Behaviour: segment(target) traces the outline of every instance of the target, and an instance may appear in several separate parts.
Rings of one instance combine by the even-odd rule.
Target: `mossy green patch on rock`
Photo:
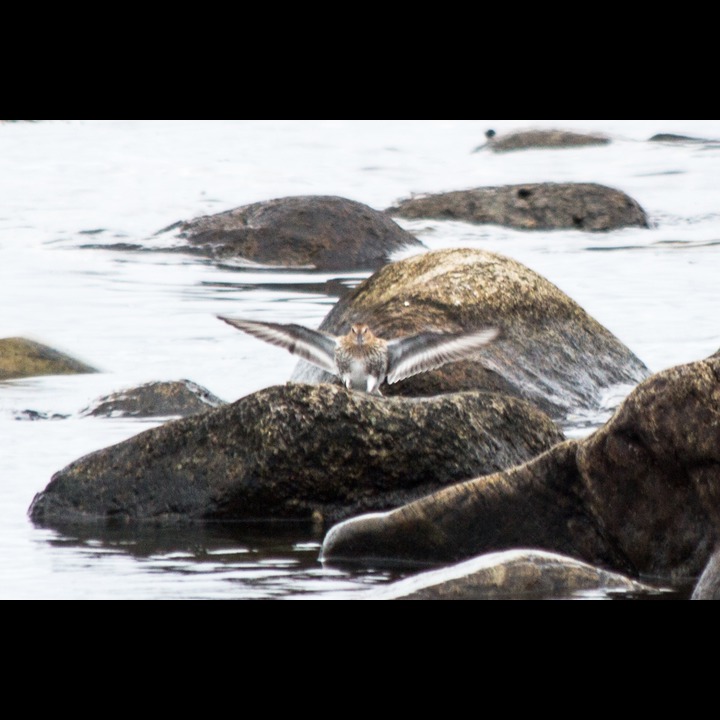
[[[527,400],[559,419],[570,411],[598,406],[603,389],[618,383],[635,384],[647,376],[647,368],[623,344],[552,283],[520,263],[498,254],[474,249],[457,249],[425,253],[385,266],[336,303],[319,328],[333,334],[345,334],[353,323],[366,322],[377,336],[388,339],[428,330],[459,332],[494,326],[501,330],[501,337],[478,353],[477,360],[460,361],[382,388],[386,395],[424,396],[475,389],[507,393]],[[336,382],[335,377],[301,360],[291,378],[301,382]]]
[[[458,220],[482,224],[492,224],[526,230],[576,229],[586,231],[605,231],[627,227],[648,227],[648,216],[637,202],[621,191],[594,183],[540,183],[481,188],[418,196],[402,201],[386,211],[392,215],[409,219],[425,218]]]
[[[97,370],[71,357],[40,343],[22,338],[5,338],[0,340],[0,380],[48,375],[55,375],[93,373]]]
[[[36,496],[29,513],[34,521],[46,524],[100,520],[179,522],[201,520],[294,519],[335,521],[363,511],[396,507],[454,482],[522,462],[564,439],[554,423],[530,405],[511,398],[482,393],[454,394],[422,401],[371,396],[328,385],[289,385],[269,388],[222,407],[149,430],[122,443],[81,458],[55,475],[45,490]]]

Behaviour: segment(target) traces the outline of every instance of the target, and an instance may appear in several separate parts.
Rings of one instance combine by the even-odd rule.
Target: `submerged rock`
[[[221,406],[224,402],[202,387],[188,380],[168,382],[153,382],[101,397],[90,406],[81,411],[81,416],[108,417],[152,417],[189,416]]]
[[[338,525],[329,532],[322,547],[324,560],[431,562],[457,561],[483,553],[519,547],[532,547],[560,553],[626,574],[683,582],[700,574],[719,539],[720,475],[720,360],[714,358],[669,369],[648,378],[628,397],[608,423],[583,441],[568,440],[522,466],[450,487],[391,512],[360,517]]]
[[[448,219],[484,224],[493,224],[526,230],[574,229],[588,231],[605,231],[627,227],[648,227],[648,216],[638,203],[623,192],[596,183],[540,183],[480,188],[411,197],[386,210],[389,214],[409,219]]]
[[[353,323],[366,322],[377,336],[388,339],[428,330],[459,332],[494,326],[501,329],[501,337],[479,352],[476,360],[459,361],[381,388],[385,395],[424,396],[475,389],[506,393],[530,401],[556,419],[579,408],[598,408],[604,388],[620,383],[635,384],[647,376],[647,368],[624,345],[549,281],[512,259],[490,252],[466,248],[421,254],[386,266],[338,301],[319,328],[334,334],[345,334]],[[291,378],[300,382],[339,382],[331,374],[300,360]]]
[[[0,381],[9,379],[49,375],[95,373],[97,370],[71,357],[40,343],[22,338],[5,338],[0,340]]]
[[[296,196],[264,201],[173,225],[160,232],[175,232],[177,237],[188,241],[188,247],[198,253],[218,259],[237,259],[275,266],[299,266],[331,270],[374,269],[388,262],[391,254],[408,246],[424,247],[421,242],[401,228],[385,214],[358,202],[335,196]]]
[[[34,521],[45,524],[99,520],[178,522],[196,520],[292,519],[332,522],[359,512],[395,507],[457,481],[523,462],[563,439],[562,434],[548,418],[528,404],[506,397],[481,393],[456,394],[422,401],[380,398],[328,385],[288,385],[263,390],[223,407],[162,425],[78,460],[56,474],[43,492],[36,495],[29,512]]]
[[[14,419],[20,421],[58,420],[66,419],[71,416],[67,414],[54,413],[52,414],[40,411],[29,409],[13,412]]]
[[[619,574],[599,568],[566,556],[541,551],[517,549],[483,555],[445,568],[425,572],[391,584],[367,595],[379,599],[426,600],[544,599],[563,599],[582,596],[598,598],[627,595],[654,595],[662,590]]]

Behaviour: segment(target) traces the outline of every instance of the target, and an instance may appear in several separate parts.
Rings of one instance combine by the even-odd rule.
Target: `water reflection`
[[[111,562],[113,558],[131,559],[136,565],[135,573],[162,575],[162,596],[173,596],[172,585],[178,587],[177,596],[201,599],[252,599],[318,597],[324,594],[353,596],[358,590],[385,584],[406,574],[399,569],[391,571],[368,568],[325,568],[318,559],[322,537],[311,523],[263,521],[262,522],[210,523],[165,527],[161,526],[114,524],[56,524],[49,535],[42,539],[54,548],[74,551],[69,557],[86,571]],[[123,597],[123,588],[115,588],[109,595]]]

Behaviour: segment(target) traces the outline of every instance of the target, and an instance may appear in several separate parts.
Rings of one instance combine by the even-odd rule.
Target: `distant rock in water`
[[[366,511],[394,508],[457,481],[524,462],[564,439],[562,434],[551,420],[528,403],[487,393],[461,393],[420,401],[372,396],[328,385],[289,384],[265,389],[222,407],[168,423],[80,459],[54,475],[46,489],[35,497],[29,513],[35,522],[50,525],[68,522],[118,521],[183,522],[206,520],[248,520],[269,519],[332,522]]]
[[[495,152],[503,152],[526,149],[562,148],[597,145],[605,145],[611,142],[610,138],[602,134],[580,133],[570,131],[551,129],[530,129],[516,131],[501,135],[497,135],[494,130],[488,130],[486,134],[487,142],[476,148],[474,153],[484,149],[489,149]]]
[[[217,259],[235,259],[282,267],[310,267],[322,270],[374,269],[386,263],[392,254],[408,246],[423,247],[421,242],[401,228],[385,214],[358,202],[335,196],[297,196],[259,202],[232,210],[172,225],[160,233],[175,232],[177,237],[188,241],[188,250]]]
[[[379,599],[423,600],[543,599],[567,599],[580,595],[600,598],[633,594],[651,595],[659,593],[658,589],[630,578],[580,561],[570,557],[542,551],[518,549],[486,554],[461,563],[418,574],[367,593],[367,597]]]
[[[325,537],[322,557],[327,561],[373,562],[377,560],[426,563],[459,561],[487,552],[530,547],[559,553],[634,577],[656,578],[683,586],[704,570],[720,539],[720,360],[712,358],[658,372],[639,385],[604,426],[583,440],[568,440],[521,466],[449,487],[391,512],[357,517],[335,526]],[[707,592],[716,585],[718,560],[705,571]]]
[[[20,411],[16,411],[13,415],[15,420],[22,421],[54,420],[67,419],[71,415],[56,413],[51,414],[44,412],[28,409]]]
[[[676,143],[680,144],[684,143],[703,144],[715,144],[720,143],[720,140],[714,140],[669,133],[660,133],[649,138],[649,142],[655,142]]]
[[[389,339],[428,330],[447,332],[467,332],[490,326],[500,328],[501,336],[477,353],[477,360],[456,361],[433,371],[420,374],[380,388],[384,395],[425,396],[476,389],[507,394],[528,400],[557,420],[581,408],[597,409],[604,389],[616,384],[635,384],[649,375],[646,367],[629,349],[554,285],[522,264],[501,255],[481,250],[457,249],[425,253],[385,266],[338,301],[320,325],[320,330],[338,335],[347,333],[352,323],[366,322],[378,337]],[[332,374],[300,360],[291,378],[299,382],[337,382]]]
[[[189,416],[221,406],[224,402],[202,387],[188,380],[170,382],[153,382],[112,394],[98,399],[89,407],[81,411],[81,416],[108,417],[152,417]]]
[[[71,357],[40,343],[22,338],[5,338],[0,340],[0,381],[9,379],[49,375],[55,375],[95,373],[97,370]]]
[[[605,231],[633,226],[648,227],[648,216],[637,202],[621,191],[593,183],[542,183],[480,188],[411,197],[386,210],[391,215],[409,219],[423,218],[443,220],[456,220],[484,224],[493,224],[526,230],[574,229],[588,231]]]

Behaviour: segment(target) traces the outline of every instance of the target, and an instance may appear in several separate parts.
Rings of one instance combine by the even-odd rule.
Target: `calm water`
[[[520,182],[553,181],[600,182],[626,191],[648,211],[654,226],[595,235],[572,231],[530,233],[454,222],[400,222],[432,249],[465,246],[501,252],[528,265],[561,288],[630,347],[654,371],[705,357],[720,348],[720,193],[720,146],[645,143],[657,131],[720,139],[720,120],[606,121],[424,120],[82,121],[0,124],[0,337],[24,336],[60,349],[102,370],[97,375],[37,378],[0,383],[0,598],[203,598],[346,597],[392,580],[386,572],[326,569],[317,561],[320,539],[299,525],[194,528],[188,532],[145,530],[117,532],[70,528],[60,531],[37,528],[26,519],[27,507],[55,472],[82,455],[120,441],[158,423],[138,420],[78,418],[76,413],[100,395],[153,380],[191,379],[228,401],[288,379],[296,362],[289,354],[253,340],[214,319],[218,313],[318,325],[336,299],[318,289],[338,275],[217,267],[200,259],[171,254],[81,249],[81,244],[154,243],[153,233],[173,222],[261,200],[297,194],[338,194],[381,209],[411,194]],[[501,154],[471,153],[490,126],[500,132],[528,125],[604,131],[617,139],[608,147]],[[608,414],[572,418],[566,430],[571,436],[584,436]],[[18,421],[15,414],[26,409],[72,415],[66,420]],[[608,412],[631,388],[617,388],[607,396]],[[364,277],[362,273],[341,275],[341,285],[352,286]]]

